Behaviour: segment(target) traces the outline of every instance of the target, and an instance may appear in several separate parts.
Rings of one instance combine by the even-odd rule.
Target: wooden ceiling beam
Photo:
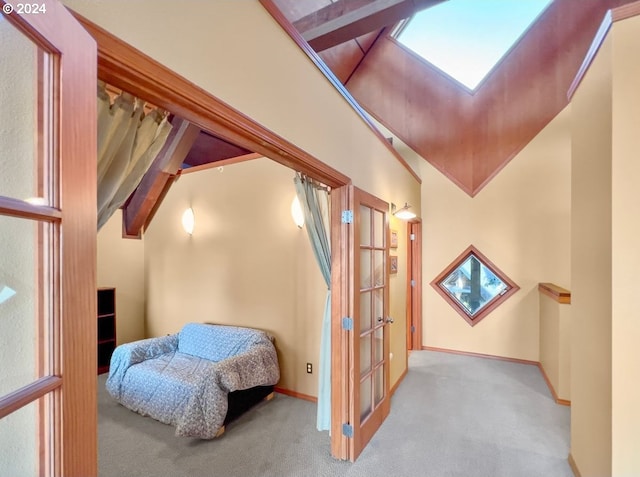
[[[172,123],[173,127],[162,149],[143,178],[140,184],[123,208],[123,216],[125,236],[138,236],[141,230],[148,222],[149,218],[166,193],[168,185],[172,183],[172,178],[176,175],[189,151],[200,134],[200,128],[183,119],[175,118]]]
[[[393,24],[412,15],[417,11],[434,6],[447,0],[339,0],[323,8],[294,22],[294,25],[316,52],[319,52],[371,32]]]

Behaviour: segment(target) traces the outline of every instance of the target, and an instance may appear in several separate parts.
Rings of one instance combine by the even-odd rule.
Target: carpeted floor
[[[225,434],[219,439],[205,441],[175,437],[173,428],[138,415],[115,403],[104,390],[105,375],[100,376],[98,394],[99,444],[99,476],[104,477],[144,476],[163,477],[187,476],[192,477],[322,476],[333,477],[573,477],[568,462],[570,408],[555,404],[538,369],[534,366],[437,352],[421,351],[411,353],[408,374],[392,399],[390,414],[356,463],[339,462],[330,457],[328,433],[315,431],[315,404],[279,394],[271,401],[262,403],[228,426]]]

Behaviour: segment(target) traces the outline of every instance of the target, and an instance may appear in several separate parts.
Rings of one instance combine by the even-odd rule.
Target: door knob
[[[377,320],[379,323],[383,322],[383,318],[382,317],[378,317]]]
[[[394,323],[394,319],[391,317],[387,317],[386,322],[387,323],[392,324],[390,323]]]

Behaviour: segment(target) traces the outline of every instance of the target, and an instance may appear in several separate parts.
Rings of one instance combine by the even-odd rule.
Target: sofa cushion
[[[230,326],[195,323],[189,323],[183,327],[179,334],[178,348],[180,352],[217,362],[247,351],[255,344],[264,339],[267,334],[258,330]]]

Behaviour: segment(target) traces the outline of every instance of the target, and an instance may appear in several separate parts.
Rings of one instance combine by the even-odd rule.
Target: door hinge
[[[416,330],[414,325],[412,325],[411,328],[411,333],[415,333]]]
[[[410,281],[411,287],[415,287],[416,283],[414,279],[411,279],[411,283]]]
[[[410,240],[413,241],[415,240],[415,234],[411,233],[413,234],[410,234]]]
[[[342,322],[342,328],[345,330],[349,331],[353,330],[353,319],[349,317],[343,317]]]
[[[342,426],[342,433],[345,437],[350,438],[354,437],[353,436],[353,426],[347,423],[344,423]]]
[[[341,220],[343,224],[352,224],[353,222],[353,211],[351,210],[343,210],[342,213]]]

